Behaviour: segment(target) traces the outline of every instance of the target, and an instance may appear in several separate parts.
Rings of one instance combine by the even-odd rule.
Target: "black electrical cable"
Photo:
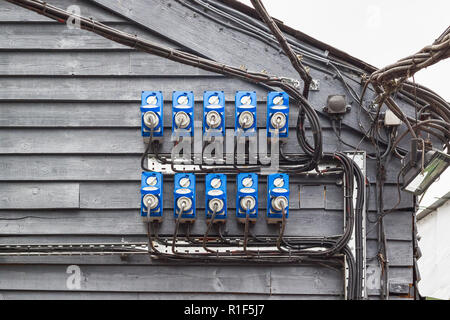
[[[359,175],[354,173],[355,163],[346,154],[337,152],[333,154],[325,154],[323,159],[334,160],[338,160],[344,170],[344,202],[345,224],[344,234],[337,239],[329,240],[333,242],[333,246],[321,251],[299,250],[293,245],[300,244],[298,243],[288,243],[285,239],[282,243],[287,243],[291,249],[288,251],[282,250],[290,254],[314,256],[319,255],[323,256],[332,255],[338,252],[347,244],[351,237],[353,231],[353,227],[355,219],[353,204],[353,198],[354,180],[356,177],[358,181],[358,185],[362,185],[364,183]],[[363,188],[358,188],[357,197],[357,208],[360,209],[364,200],[364,193]],[[327,239],[322,238],[318,241],[322,242]]]
[[[294,68],[299,74],[304,83],[303,95],[307,100],[309,93],[309,89],[312,79],[300,60],[294,52],[279,28],[272,18],[268,13],[261,1],[262,0],[251,0],[253,6],[263,21],[264,21],[278,41],[281,47],[289,59],[291,63]]]
[[[190,231],[191,233],[191,225],[194,223],[188,222],[186,224],[186,236],[185,234],[186,240],[190,243],[195,244],[199,244],[201,243],[191,238]]]
[[[153,239],[151,227],[152,227],[152,222],[148,221],[150,222],[147,222],[147,231],[148,237],[149,251],[152,250],[152,254],[153,253],[157,255],[161,255],[161,252],[155,248],[154,244],[153,243]],[[150,219],[150,214],[151,208],[149,204],[147,206],[147,219]]]
[[[249,224],[250,206],[250,201],[248,201],[247,204],[245,221],[244,226],[244,236],[243,245],[243,249],[246,254],[256,254],[252,252],[248,250],[247,249],[248,240],[249,230]]]
[[[145,161],[148,159],[148,155],[154,152],[152,147],[153,143],[153,127],[151,127],[150,130],[149,137],[149,141],[145,150],[141,157],[140,161],[141,169],[145,171],[150,171],[150,169],[145,165]]]
[[[365,203],[364,190],[365,181],[364,180],[364,176],[361,170],[357,164],[353,160],[352,164],[355,175],[356,186],[358,194],[357,199],[355,206],[355,247],[356,268],[355,287],[357,291],[356,294],[356,299],[363,299],[362,293],[363,287],[362,281],[362,277],[364,272],[364,264],[363,241],[363,211]]]
[[[207,221],[207,229],[203,237],[203,243],[202,241],[203,248],[205,251],[213,253],[217,253],[217,252],[208,248],[207,249],[207,245],[208,235],[211,230],[212,226],[213,226],[214,222],[217,212],[218,206],[215,202],[212,210],[212,214],[210,219],[208,223]],[[208,208],[205,209],[208,210]]]
[[[176,254],[175,246],[176,246],[178,232],[181,216],[183,214],[184,210],[184,204],[183,204],[180,209],[176,218],[175,227],[174,234],[173,232],[172,249],[172,253]]]
[[[284,206],[282,206],[281,211],[282,216],[282,220],[280,224],[280,227],[279,236],[277,240],[276,245],[279,251],[283,252],[283,250],[281,247],[282,242],[283,240],[286,224],[286,207]]]
[[[226,244],[232,245],[237,244],[233,242],[225,238],[225,237],[223,233],[222,227],[226,226],[225,225],[224,223],[222,224],[220,224],[217,229],[218,229],[218,234],[221,241]]]

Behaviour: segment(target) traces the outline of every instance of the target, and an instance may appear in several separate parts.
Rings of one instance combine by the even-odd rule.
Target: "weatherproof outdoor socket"
[[[179,141],[181,137],[192,137],[194,133],[194,95],[192,91],[174,91],[172,98],[172,136],[174,141]]]
[[[174,177],[174,218],[177,219],[181,211],[180,222],[191,222],[195,221],[196,215],[196,203],[195,198],[196,186],[196,182],[195,175],[191,173],[177,173]]]
[[[143,91],[141,95],[141,133],[146,143],[149,141],[151,134],[153,140],[163,139],[163,95],[161,91]]]
[[[141,181],[141,215],[144,219],[149,222],[156,221],[162,221],[163,215],[163,175],[158,172],[142,172]]]
[[[249,221],[256,221],[258,214],[258,178],[257,174],[253,173],[241,173],[237,175],[237,184],[236,207],[236,216],[239,222],[245,222],[248,213]]]
[[[267,184],[268,188],[267,193],[267,223],[277,223],[282,221],[283,217],[283,210],[286,220],[289,216],[289,196],[290,192],[289,187],[289,176],[285,174],[278,173],[269,175]]]
[[[267,98],[267,136],[270,141],[273,136],[277,133],[279,140],[287,140],[288,136],[288,130],[289,108],[289,97],[287,93],[283,92],[269,92]]]
[[[216,212],[214,222],[226,222],[227,214],[227,182],[226,175],[222,174],[207,174],[205,180],[206,202],[205,204],[206,220],[211,220],[214,211]]]

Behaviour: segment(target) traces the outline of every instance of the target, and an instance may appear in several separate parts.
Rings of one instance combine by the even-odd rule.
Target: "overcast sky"
[[[315,0],[311,1],[297,0],[262,0],[265,6],[271,15],[290,26],[352,55],[376,67],[381,68],[413,53],[432,43],[437,37],[441,35],[450,24],[450,0]],[[419,72],[415,76],[416,81],[432,89],[448,101],[450,101],[450,58]],[[247,5],[251,6],[250,0],[239,0]]]

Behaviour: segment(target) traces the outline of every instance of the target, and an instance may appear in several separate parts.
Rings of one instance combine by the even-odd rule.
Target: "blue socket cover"
[[[237,91],[235,97],[235,129],[236,135],[239,130],[241,136],[251,136],[256,134],[257,123],[256,120],[256,104],[257,100],[256,96],[256,92],[242,91]]]
[[[161,91],[143,91],[141,95],[141,133],[144,139],[148,140],[150,135],[151,127],[153,127],[153,137],[157,139],[163,137],[163,95]]]
[[[258,214],[258,178],[257,174],[253,173],[241,173],[237,175],[237,178],[236,214],[237,219],[241,222],[245,222],[248,208],[249,220],[252,221],[256,221]]]
[[[192,91],[174,91],[172,98],[172,136],[175,137],[192,137],[194,132],[194,95]]]
[[[272,174],[268,176],[268,180],[267,187],[268,185],[267,204],[267,219],[268,223],[277,223],[282,221],[282,208],[285,207],[285,215],[287,219],[289,216],[289,196],[290,192],[289,187],[289,176],[286,174],[276,173],[278,174]]]
[[[289,97],[287,93],[283,92],[269,92],[267,98],[267,135],[270,139],[277,128],[278,130],[278,135],[280,139],[288,139],[288,131],[289,109]]]
[[[205,91],[203,99],[203,135],[207,135],[211,137],[215,136],[224,137],[225,133],[225,96],[223,91]]]
[[[207,174],[205,180],[205,190],[206,194],[205,198],[206,202],[205,204],[206,220],[210,220],[212,216],[215,204],[217,207],[214,222],[225,222],[227,217],[227,184],[226,175],[222,174]]]
[[[180,222],[194,221],[196,217],[196,205],[195,200],[196,188],[196,184],[195,175],[190,173],[177,173],[174,177],[174,218],[177,219],[180,211],[182,207],[184,208],[180,218]]]
[[[141,181],[141,216],[148,221],[161,221],[163,217],[163,177],[161,173],[157,172],[142,172]],[[150,207],[150,214],[148,217],[148,207]]]

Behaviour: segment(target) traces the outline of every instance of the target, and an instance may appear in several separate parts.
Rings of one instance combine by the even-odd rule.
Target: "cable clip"
[[[280,77],[281,81],[281,82],[288,85],[292,85],[293,87],[298,88],[300,87],[300,81],[292,78],[282,77],[281,78]]]
[[[92,19],[94,18],[91,17],[89,18],[92,24],[92,32],[95,32],[95,23],[96,21]]]

